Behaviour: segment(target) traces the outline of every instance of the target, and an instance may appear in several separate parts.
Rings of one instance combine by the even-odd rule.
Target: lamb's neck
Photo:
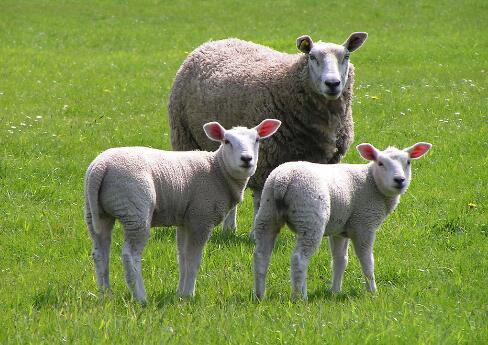
[[[249,177],[245,178],[237,178],[233,176],[229,171],[224,161],[223,153],[220,148],[214,152],[214,160],[217,172],[220,174],[223,183],[225,183],[231,197],[231,201],[232,207],[243,200],[244,190],[248,182]]]
[[[374,177],[373,170],[373,163],[364,165],[367,167],[367,173],[368,177],[367,179],[367,183],[372,185],[374,189],[375,194],[377,194],[378,199],[382,200],[384,203],[386,214],[390,214],[395,209],[398,204],[400,200],[400,194],[391,195],[381,190]]]

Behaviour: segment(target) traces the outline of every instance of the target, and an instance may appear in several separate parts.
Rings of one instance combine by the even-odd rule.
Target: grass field
[[[265,2],[255,1],[35,1],[4,0],[0,1],[0,344],[111,343],[197,343],[388,344],[484,344],[488,343],[488,25],[488,2],[482,0],[464,1],[299,1]],[[124,281],[120,258],[122,235],[119,225],[115,231],[111,264],[112,299],[98,298],[91,255],[91,242],[83,221],[82,183],[86,167],[99,152],[113,146],[141,145],[169,149],[166,103],[174,75],[188,52],[207,40],[229,37],[248,39],[282,51],[295,52],[295,38],[308,33],[315,40],[342,42],[352,31],[368,31],[369,39],[351,59],[356,66],[354,111],[356,144],[367,141],[381,148],[391,145],[406,147],[417,141],[433,142],[433,151],[413,165],[413,183],[398,208],[380,229],[375,246],[378,295],[366,294],[357,259],[352,255],[340,296],[330,296],[327,285],[331,275],[327,241],[311,262],[309,274],[309,302],[290,302],[289,261],[294,239],[290,231],[283,231],[275,250],[269,274],[267,299],[259,304],[252,301],[252,244],[246,238],[251,226],[252,208],[250,192],[238,212],[238,236],[224,236],[217,228],[206,249],[194,301],[176,298],[177,270],[174,229],[154,229],[144,254],[143,270],[150,303],[144,308],[131,300]],[[345,162],[361,162],[357,153],[350,149]]]

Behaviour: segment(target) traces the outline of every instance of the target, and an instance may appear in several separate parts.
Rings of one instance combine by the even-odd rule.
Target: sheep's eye
[[[225,144],[230,144],[230,141],[226,139],[224,141]]]
[[[412,160],[407,160],[407,165],[410,165],[411,161]]]
[[[310,60],[315,61],[316,61],[316,57],[314,55],[310,55]]]
[[[348,60],[350,56],[351,55],[347,54],[344,56],[344,61]]]
[[[378,162],[379,167],[380,166],[384,166],[384,165],[382,162]]]
[[[256,141],[257,144],[259,142],[259,138],[257,138]]]

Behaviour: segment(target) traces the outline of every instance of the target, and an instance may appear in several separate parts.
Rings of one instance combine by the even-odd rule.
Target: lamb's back
[[[198,185],[206,183],[200,180],[213,168],[211,162],[212,152],[178,152],[164,151],[143,147],[112,148],[101,154],[97,159],[105,162],[106,168],[105,174],[100,192],[101,205],[106,212],[118,218],[129,213],[137,213],[137,209],[144,209],[149,205],[154,211],[154,222],[161,225],[170,225],[182,222],[188,204],[198,191]],[[212,181],[208,181],[208,185],[212,185]]]

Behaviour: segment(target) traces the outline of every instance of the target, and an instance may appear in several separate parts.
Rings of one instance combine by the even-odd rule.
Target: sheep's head
[[[311,84],[315,92],[324,96],[330,100],[338,99],[342,93],[348,81],[349,61],[350,54],[359,48],[367,38],[367,33],[363,32],[355,32],[341,45],[330,43],[324,43],[322,42],[314,43],[310,37],[306,35],[298,38],[296,42],[298,50],[308,55],[308,67]]]
[[[220,150],[222,150],[223,160],[226,170],[233,178],[240,179],[248,178],[254,174],[256,170],[258,160],[259,146],[260,141],[273,135],[282,123],[278,120],[272,119],[267,119],[262,121],[259,125],[251,129],[244,127],[235,127],[229,130],[224,129],[218,122],[211,122],[204,125],[203,127],[206,134],[210,139],[221,143]]]
[[[411,168],[410,164],[411,160],[417,159],[423,156],[432,146],[430,143],[421,142],[402,150],[392,147],[382,151],[377,150],[373,145],[366,143],[358,145],[357,149],[362,157],[367,160],[372,161],[373,176],[377,186],[382,193],[387,196],[393,196],[403,194],[407,189],[411,180]]]

